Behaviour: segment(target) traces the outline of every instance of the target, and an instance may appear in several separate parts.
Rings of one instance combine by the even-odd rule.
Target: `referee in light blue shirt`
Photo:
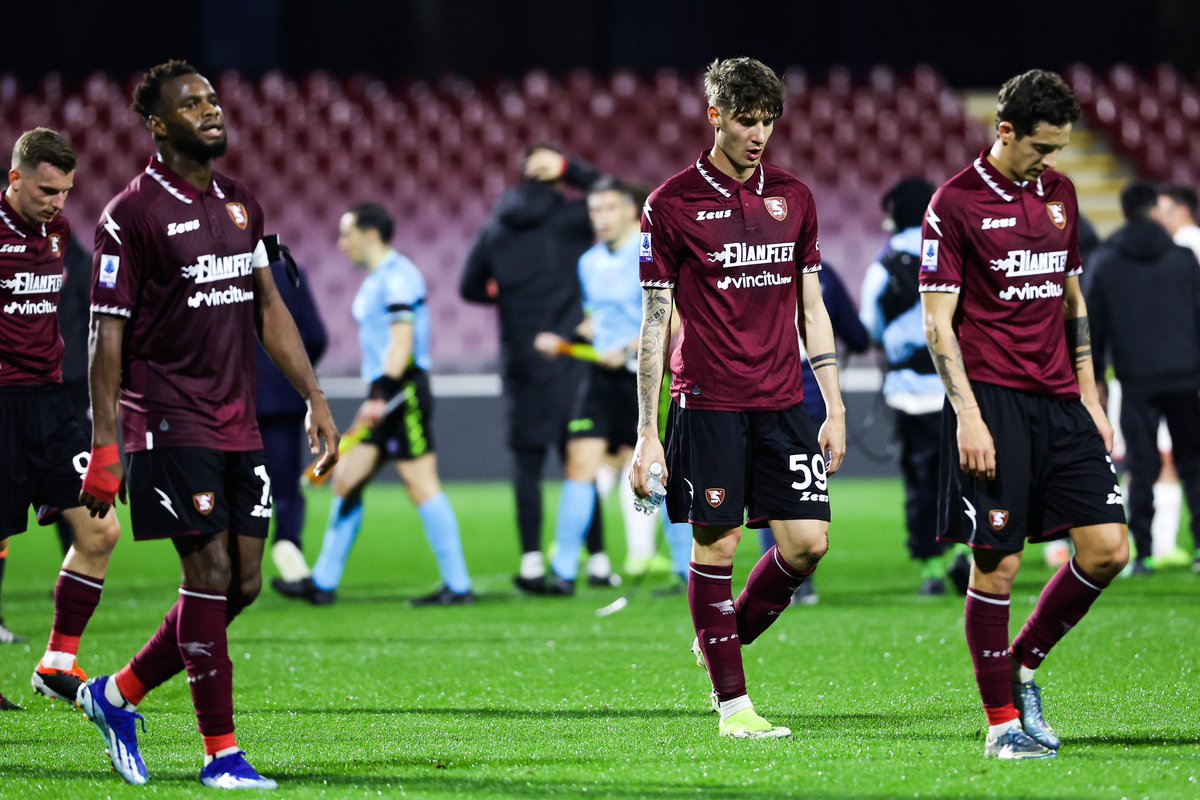
[[[554,579],[545,590],[553,594],[573,594],[581,548],[596,506],[596,475],[606,457],[615,457],[626,472],[618,482],[627,535],[626,573],[640,575],[650,569],[654,560],[657,519],[636,513],[627,472],[636,438],[637,414],[636,347],[643,315],[639,260],[639,200],[632,188],[607,176],[599,180],[588,192],[588,212],[598,242],[579,258],[578,273],[587,317],[577,332],[590,341],[596,357],[580,390],[568,427],[567,465],[556,525],[557,552],[552,563]],[[543,332],[535,339],[535,347],[548,358],[571,354],[571,346],[555,333]],[[686,553],[684,560],[690,557],[691,529],[684,524],[677,531],[667,530],[672,552]],[[589,564],[590,573],[604,572]]]
[[[363,358],[361,375],[371,389],[357,416],[354,427],[368,430],[361,443],[343,455],[333,477],[335,497],[320,556],[310,579],[276,586],[283,594],[319,604],[331,603],[363,520],[363,491],[385,459],[392,459],[420,516],[444,583],[432,594],[411,600],[413,606],[456,605],[475,601],[463,553],[456,516],[439,483],[431,422],[433,405],[429,384],[430,354],[430,316],[424,279],[413,263],[390,247],[395,222],[381,205],[368,203],[353,207],[341,217],[338,247],[357,265],[369,271],[354,300],[351,312],[358,324]]]
[[[921,595],[944,595],[946,570],[942,557],[946,546],[936,540],[939,447],[944,389],[927,348],[918,285],[922,219],[935,188],[920,178],[904,178],[883,196],[882,206],[893,234],[879,258],[869,266],[862,285],[860,316],[873,341],[882,347],[888,366],[882,390],[886,404],[894,410],[905,489],[907,545],[911,558],[922,565]],[[965,559],[951,570],[956,581],[966,564]]]

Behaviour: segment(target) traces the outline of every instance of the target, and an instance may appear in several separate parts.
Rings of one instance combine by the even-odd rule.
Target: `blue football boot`
[[[1045,747],[1025,733],[1021,728],[1014,726],[998,736],[994,737],[988,737],[985,747],[985,757],[996,758],[1003,760],[1032,760],[1053,758],[1057,756],[1055,751]]]
[[[136,726],[139,720],[145,733],[144,718],[139,713],[118,707],[109,702],[105,696],[105,687],[112,676],[97,676],[79,687],[76,701],[85,714],[95,725],[104,739],[107,753],[115,771],[132,785],[144,785],[148,779],[147,769],[138,749]]]
[[[244,752],[239,750],[226,756],[215,758],[204,766],[200,774],[200,782],[207,787],[223,789],[277,789],[277,783],[273,780],[261,776],[247,761]]]
[[[1025,683],[1014,682],[1013,686],[1014,704],[1020,714],[1020,721],[1025,732],[1032,738],[1043,746],[1052,750],[1060,749],[1060,741],[1053,729],[1046,723],[1043,714],[1040,689],[1033,680]]]

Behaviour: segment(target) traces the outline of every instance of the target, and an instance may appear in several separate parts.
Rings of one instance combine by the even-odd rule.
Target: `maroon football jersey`
[[[705,153],[691,166],[673,177],[653,192],[643,211],[640,253],[642,287],[673,288],[681,322],[680,342],[672,357],[672,396],[683,407],[707,410],[734,411],[782,410],[800,403],[803,395],[797,316],[801,274],[820,270],[817,216],[811,192],[805,184],[781,169],[764,164],[743,184],[716,169]]]
[[[64,258],[70,235],[68,222],[60,212],[48,223],[33,226],[26,222],[0,193],[0,338],[0,387],[61,383],[63,347],[58,316],[58,305],[64,278]]]
[[[1081,274],[1082,264],[1077,242],[1078,205],[1073,183],[1059,172],[1048,170],[1036,181],[1017,185],[988,162],[986,150],[973,163],[942,186],[934,196],[925,217],[921,256],[920,291],[959,294],[960,300],[954,320],[968,379],[1042,395],[1077,399],[1080,393],[1065,339],[1063,300],[1065,278]]]
[[[255,328],[252,256],[263,235],[263,214],[257,201],[243,185],[214,171],[208,191],[200,192],[155,158],[104,210],[97,226],[93,264],[92,313],[126,317],[120,402],[125,451],[185,446],[234,451],[256,450],[262,446],[255,415]]]

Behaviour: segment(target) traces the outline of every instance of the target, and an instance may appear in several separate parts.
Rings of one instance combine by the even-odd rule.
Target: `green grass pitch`
[[[752,696],[760,712],[795,732],[782,741],[722,741],[709,708],[707,678],[690,660],[691,625],[684,597],[653,597],[649,581],[620,613],[601,619],[593,613],[625,590],[583,590],[573,599],[518,598],[509,582],[518,559],[510,489],[498,484],[449,485],[481,601],[473,607],[411,611],[403,599],[435,586],[435,569],[415,511],[395,485],[372,488],[367,497],[367,520],[335,607],[315,609],[265,594],[231,629],[239,742],[261,772],[279,780],[286,797],[507,797],[1200,798],[1200,579],[1184,570],[1117,582],[1040,670],[1049,716],[1065,743],[1057,761],[1026,763],[985,762],[982,757],[984,723],[963,639],[961,598],[916,598],[917,569],[905,559],[898,482],[834,482],[832,547],[817,576],[821,604],[792,610],[744,654]],[[142,704],[149,730],[140,740],[152,783],[129,788],[111,771],[95,730],[81,714],[33,696],[28,681],[48,632],[59,556],[52,532],[36,529],[13,540],[2,607],[9,626],[30,637],[30,645],[0,646],[0,689],[27,709],[0,715],[0,798],[184,797],[212,795],[196,782],[202,754],[185,681],[177,677]],[[93,675],[118,669],[154,630],[175,596],[179,569],[169,544],[124,541],[117,548],[103,601],[84,638],[80,663]],[[1013,596],[1014,633],[1049,574],[1033,547]],[[306,553],[315,559],[330,495],[312,491]],[[623,549],[615,498],[607,505],[611,550],[619,565]],[[736,591],[756,556],[756,542],[747,535],[738,564]],[[552,484],[547,493],[547,529],[557,504]]]

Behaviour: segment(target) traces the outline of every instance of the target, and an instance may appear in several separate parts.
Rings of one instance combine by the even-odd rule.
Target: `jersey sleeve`
[[[1073,186],[1069,192],[1070,202],[1070,211],[1068,216],[1069,234],[1069,240],[1066,268],[1066,277],[1080,276],[1083,271],[1083,262],[1079,245],[1079,211],[1076,193]]]
[[[383,299],[389,324],[404,322],[413,323],[417,307],[425,301],[425,289],[424,282],[415,266],[410,262],[403,265],[407,268],[390,270],[385,277]]]
[[[640,280],[643,288],[675,288],[679,273],[678,252],[672,241],[668,205],[661,200],[661,186],[647,200],[643,208],[639,248]]]
[[[821,271],[821,259],[818,224],[815,200],[809,191],[805,190],[802,197],[804,212],[800,233],[796,245],[795,263],[800,273],[812,273]]]
[[[944,186],[935,193],[925,214],[922,231],[919,282],[921,292],[960,293],[962,284],[963,242],[957,219],[951,212],[951,201]]]
[[[107,207],[102,213],[96,229],[93,257],[91,300],[91,312],[130,318],[145,275],[144,255],[146,250],[141,233],[137,210],[127,201],[118,200]]]

